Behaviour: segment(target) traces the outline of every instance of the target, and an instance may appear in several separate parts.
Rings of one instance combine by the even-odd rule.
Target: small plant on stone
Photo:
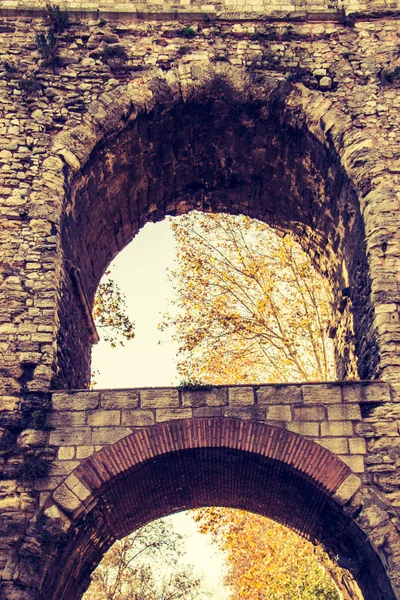
[[[7,73],[12,74],[10,73],[15,73],[17,70],[16,65],[15,67],[14,63],[7,61],[6,60],[3,64],[4,69],[6,72]]]
[[[214,386],[207,384],[203,383],[197,380],[190,377],[188,379],[184,379],[179,382],[178,388],[183,391],[188,391],[205,390],[210,389]]]
[[[18,84],[20,89],[22,93],[28,96],[32,96],[37,94],[38,92],[42,90],[42,84],[37,78],[35,74],[29,74],[19,80]]]
[[[69,26],[69,16],[67,11],[61,9],[59,5],[48,3],[46,5],[47,15],[50,22],[50,29],[53,33],[58,34],[62,34]]]
[[[190,46],[184,45],[179,48],[176,53],[178,57],[181,57],[192,52],[192,47]]]
[[[380,72],[380,78],[381,84],[385,86],[392,85],[396,84],[400,82],[400,65],[386,68]]]
[[[101,52],[100,57],[103,62],[108,62],[109,60],[113,61],[118,60],[116,61],[122,62],[126,61],[128,57],[126,51],[124,47],[119,45],[106,45]]]
[[[50,465],[48,461],[46,461],[39,457],[32,455],[28,455],[24,457],[24,460],[19,469],[16,478],[24,482],[31,482],[39,478],[44,478],[48,476],[49,472]]]
[[[58,51],[58,42],[56,37],[51,30],[47,33],[40,33],[36,35],[36,42],[39,53],[42,56],[43,66],[49,66],[53,68],[59,67],[61,63]]]
[[[182,28],[180,31],[180,35],[183,37],[190,38],[195,36],[196,34],[196,33],[192,26],[186,25],[182,27]]]

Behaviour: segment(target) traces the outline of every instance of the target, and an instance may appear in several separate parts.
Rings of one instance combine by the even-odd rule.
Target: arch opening
[[[370,378],[376,367],[374,343],[362,343],[371,323],[372,308],[369,302],[369,284],[362,223],[356,194],[329,139],[321,141],[308,128],[304,111],[299,105],[293,106],[297,91],[290,86],[279,86],[275,89],[249,83],[245,93],[226,80],[216,77],[185,101],[176,98],[165,84],[153,93],[157,99],[151,111],[141,113],[121,131],[99,142],[81,171],[71,182],[62,228],[65,269],[60,316],[58,371],[54,383],[55,387],[81,388],[88,385],[90,354],[90,334],[83,322],[83,314],[70,273],[72,267],[77,270],[90,308],[101,276],[112,259],[134,236],[146,222],[162,220],[167,214],[178,215],[194,210],[247,215],[293,233],[332,286],[334,298],[334,320],[331,333],[336,339],[337,370],[339,378],[353,377]]]
[[[224,419],[218,429],[218,418],[207,428],[205,419],[194,423],[177,422],[154,427],[154,434],[133,433],[132,440],[122,440],[87,459],[74,473],[87,488],[92,488],[92,495],[76,513],[69,535],[49,569],[40,597],[58,600],[81,597],[90,582],[90,574],[100,561],[103,554],[114,542],[154,519],[188,509],[204,506],[223,506],[243,509],[272,518],[308,538],[320,542],[330,556],[339,554],[358,565],[353,573],[365,600],[388,600],[395,597],[381,561],[357,523],[357,508],[348,503],[345,510],[335,501],[334,493],[349,474],[348,468],[325,449],[294,434],[283,433],[272,427],[251,424],[239,426],[235,419]],[[137,458],[128,457],[128,448],[137,447]],[[188,436],[185,443],[182,434],[185,428]],[[138,450],[139,439],[142,445],[146,450]],[[249,444],[249,431],[255,436]]]

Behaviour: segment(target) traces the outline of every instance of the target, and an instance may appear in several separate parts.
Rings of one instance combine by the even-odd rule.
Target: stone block
[[[355,424],[355,432],[359,435],[365,438],[377,438],[382,436],[393,437],[398,437],[400,424],[396,421],[385,421],[381,423],[377,422],[365,423],[363,422]]]
[[[224,415],[228,417],[232,417],[241,419],[261,421],[265,421],[266,413],[266,408],[253,405],[255,406],[244,407],[246,406],[231,406],[224,409]]]
[[[89,414],[87,418],[87,424],[92,427],[103,427],[120,425],[121,419],[121,414],[119,410],[96,410],[98,411]]]
[[[154,415],[151,410],[133,409],[135,410],[122,410],[122,425],[127,425],[135,427],[148,426],[153,425],[155,421]]]
[[[19,397],[15,396],[9,396],[1,395],[0,398],[0,411],[13,411],[17,409],[18,407],[19,401]]]
[[[361,481],[360,478],[353,474],[350,474],[345,480],[339,487],[336,491],[333,497],[339,504],[343,505],[350,501],[352,497],[356,494],[361,485]]]
[[[63,447],[59,448],[57,456],[58,460],[71,460],[75,458],[75,447],[73,446],[66,446],[68,447]]]
[[[330,421],[326,422],[321,422],[321,436],[334,437],[338,437],[353,436],[353,426],[351,422],[347,421]]]
[[[65,460],[61,461],[55,460],[50,465],[50,475],[53,476],[59,476],[57,475],[64,476],[70,474],[75,468],[79,466],[79,461],[72,460],[68,461]]]
[[[171,420],[183,419],[192,418],[192,409],[188,408],[178,408],[174,409],[160,409],[156,410],[156,422],[163,422]]]
[[[257,389],[256,394],[257,401],[259,405],[289,404],[302,403],[301,386],[291,385],[264,385],[266,386],[261,386]]]
[[[140,404],[142,408],[160,408],[158,409],[179,407],[179,393],[177,389],[165,389],[161,388],[152,390],[148,389],[142,390],[140,392]]]
[[[333,421],[348,420],[361,420],[361,414],[359,405],[355,404],[341,404],[343,405],[328,406],[328,419]]]
[[[72,473],[64,482],[67,487],[81,500],[84,501],[88,499],[91,495],[91,491]]]
[[[335,454],[347,454],[349,451],[348,442],[347,438],[321,438],[315,441],[319,444],[324,447],[331,452]]]
[[[266,416],[267,420],[286,421],[291,421],[291,410],[290,406],[286,405],[274,405],[272,406],[268,406],[266,410],[267,410]]]
[[[83,446],[78,446],[76,449],[76,458],[79,459],[83,459],[87,458],[93,454],[95,450],[94,451],[94,446],[90,445],[87,445]]]
[[[308,422],[302,421],[300,422],[292,422],[287,424],[286,429],[295,433],[302,435],[306,437],[319,437],[319,424],[316,422]]]
[[[346,384],[342,386],[342,395],[344,403],[359,403],[362,399],[363,385],[360,383],[353,383],[351,384]]]
[[[365,469],[363,456],[356,455],[348,456],[350,455],[344,456],[343,455],[338,457],[347,464],[354,473],[363,473]]]
[[[52,394],[52,406],[53,410],[62,410],[77,411],[95,409],[99,406],[99,392],[93,392],[59,393],[57,392]]]
[[[293,419],[297,421],[317,421],[324,420],[326,417],[325,407],[321,406],[316,406],[308,407],[302,406],[304,407],[293,407]]]
[[[206,407],[201,407],[193,409],[193,416],[196,417],[218,417],[223,416],[224,412],[224,407],[212,406],[204,406]]]
[[[214,407],[215,406],[222,406],[228,404],[228,399],[227,388],[215,388],[211,389],[187,390],[182,391],[182,403],[183,407],[189,407],[196,408],[206,406]]]
[[[111,391],[100,392],[100,404],[101,408],[106,409],[133,409],[139,406],[139,390],[109,390]]]
[[[390,402],[391,400],[390,388],[389,384],[381,382],[370,382],[372,383],[363,384],[361,389],[362,393],[362,402]]]
[[[132,431],[130,428],[124,427],[100,427],[98,428],[93,428],[92,430],[90,442],[94,445],[103,445],[112,444],[129,435]]]
[[[84,445],[90,438],[91,429],[87,427],[88,428],[81,428],[72,430],[68,429],[60,429],[56,431],[52,431],[50,434],[49,445],[60,446],[71,446]]]
[[[81,507],[81,501],[65,484],[61,484],[53,493],[53,498],[56,503],[65,511],[69,514],[74,512]]]
[[[364,439],[362,438],[351,438],[348,440],[349,446],[349,450],[351,454],[366,454],[366,443]]]
[[[86,413],[83,411],[52,411],[48,416],[48,421],[49,425],[56,428],[60,427],[64,428],[69,427],[73,428],[76,427],[82,427],[86,425]]]
[[[341,386],[337,384],[310,384],[301,386],[304,404],[327,404],[342,403]]]
[[[229,405],[234,406],[249,406],[253,405],[255,401],[254,394],[254,388],[249,386],[244,387],[232,387],[228,388],[228,397]]]
[[[46,431],[30,429],[26,429],[18,436],[17,441],[17,445],[21,448],[39,447],[44,445],[47,442],[48,432]]]

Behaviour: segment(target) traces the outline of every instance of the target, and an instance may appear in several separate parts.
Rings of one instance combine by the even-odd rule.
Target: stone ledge
[[[69,13],[77,17],[91,18],[95,19],[104,18],[115,21],[142,20],[182,20],[203,21],[207,17],[214,21],[258,21],[277,22],[281,21],[302,22],[329,22],[344,23],[344,15],[354,20],[373,20],[385,18],[395,18],[400,16],[400,5],[390,8],[383,5],[374,9],[368,8],[367,4],[363,7],[345,9],[345,12],[330,9],[322,10],[320,6],[306,10],[269,10],[265,8],[258,10],[222,10],[212,5],[200,5],[195,7],[177,6],[173,4],[169,5],[136,4],[118,3],[110,7],[110,4],[94,3],[77,3],[73,5],[66,1],[65,6]],[[0,17],[34,17],[41,18],[46,14],[46,10],[40,3],[34,2],[27,6],[25,2],[2,0],[0,4]],[[217,3],[218,7],[223,3]]]

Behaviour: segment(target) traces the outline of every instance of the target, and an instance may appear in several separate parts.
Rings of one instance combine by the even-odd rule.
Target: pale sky
[[[167,270],[173,268],[175,254],[173,237],[168,220],[155,224],[149,223],[142,229],[130,245],[125,248],[114,260],[111,267],[113,278],[125,294],[129,315],[135,323],[135,338],[124,346],[113,349],[107,344],[100,341],[93,349],[92,370],[100,372],[95,374],[96,388],[127,388],[178,385],[179,379],[175,367],[177,348],[165,334],[161,334],[158,328],[162,313],[168,309],[168,299],[172,297],[172,289],[168,281]],[[224,600],[229,598],[229,594],[223,587],[222,579],[226,568],[224,555],[211,541],[211,537],[197,532],[197,527],[192,518],[186,513],[180,513],[171,517],[176,530],[186,536],[186,559],[188,563],[193,564],[199,573],[204,575],[207,586],[214,590],[212,600]]]

